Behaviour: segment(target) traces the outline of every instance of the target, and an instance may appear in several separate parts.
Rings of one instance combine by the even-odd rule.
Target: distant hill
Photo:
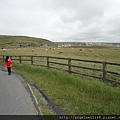
[[[29,46],[40,46],[44,44],[52,44],[52,42],[48,40],[40,38],[31,37],[25,36],[14,36],[0,35],[0,48],[11,48],[18,47],[22,46],[20,47]]]

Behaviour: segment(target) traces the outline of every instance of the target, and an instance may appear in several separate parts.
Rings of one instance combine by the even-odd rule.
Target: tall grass
[[[29,83],[33,83],[39,88],[43,90],[44,92],[56,105],[61,106],[64,108],[66,114],[69,115],[119,115],[120,111],[120,106],[119,108],[120,100],[120,87],[114,87],[112,86],[99,81],[90,79],[83,77],[72,75],[70,75],[66,73],[54,70],[44,68],[40,67],[27,65],[23,64],[14,64],[13,66],[13,70],[21,74],[25,77],[27,78]]]

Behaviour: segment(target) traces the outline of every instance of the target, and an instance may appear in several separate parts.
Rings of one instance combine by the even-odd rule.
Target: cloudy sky
[[[120,42],[120,0],[0,0],[0,35],[21,35],[33,37],[44,38],[50,40],[54,42],[60,42],[64,41],[71,42]]]

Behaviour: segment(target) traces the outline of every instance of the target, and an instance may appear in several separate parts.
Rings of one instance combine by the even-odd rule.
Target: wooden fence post
[[[12,56],[10,56],[10,57],[12,61]]]
[[[71,73],[71,58],[69,58],[68,61],[68,73],[72,74]]]
[[[103,65],[103,82],[106,78],[106,62],[104,60]]]
[[[47,56],[47,66],[49,69],[49,56]]]
[[[20,63],[22,63],[21,56],[19,56]]]
[[[33,56],[31,56],[31,65],[33,65]]]
[[[3,55],[3,63],[5,59]]]

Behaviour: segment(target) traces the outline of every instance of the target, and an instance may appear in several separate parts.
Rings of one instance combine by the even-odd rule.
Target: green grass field
[[[62,107],[67,115],[119,115],[120,111],[120,106],[119,108],[120,100],[120,87],[119,85],[115,86],[110,84],[108,84],[95,80],[85,77],[74,75],[70,75],[61,71],[58,71],[50,69],[24,64],[19,64],[13,61],[13,70],[23,75],[27,79],[29,83],[33,83],[39,88],[43,90],[43,91],[48,97],[50,99],[58,106],[62,106]],[[18,41],[16,40],[15,44],[7,44],[7,47],[4,43],[7,41],[3,41],[0,43],[4,45],[0,47],[4,47],[8,50],[6,51],[2,51],[4,50],[0,49],[0,55],[8,55],[12,56],[19,55],[52,56],[83,59],[90,60],[105,61],[109,62],[120,63],[120,47],[116,47],[96,46],[87,46],[71,47],[67,48],[47,47],[26,47],[17,49],[18,47]],[[114,70],[117,68],[110,67],[110,70]],[[116,71],[120,70],[119,66]],[[24,42],[23,38],[20,42]],[[0,64],[1,65],[3,65],[2,60]],[[40,102],[39,105],[41,106]],[[63,53],[58,53],[61,52]],[[81,63],[76,63],[79,64]],[[43,113],[46,114],[48,113]]]
[[[7,51],[2,51],[4,50],[0,49],[0,55],[20,56],[28,55],[35,56],[52,56],[66,58],[75,58],[88,60],[105,61],[109,62],[120,63],[120,47],[116,47],[98,46],[80,46],[78,47],[61,48],[53,47],[26,47],[17,49],[15,48],[8,48]],[[102,69],[102,63],[101,65],[97,64],[93,64],[84,62],[72,62],[72,64],[77,65],[83,66],[86,67],[98,68]],[[119,73],[120,71],[120,67],[114,66],[107,65],[107,70],[117,72]],[[91,71],[85,70],[82,69],[81,73],[86,73],[92,75],[96,75],[101,77],[101,74],[103,73]],[[113,78],[120,80],[119,76],[116,76],[108,74],[108,77],[112,79],[115,79]],[[59,62],[64,63],[66,64],[67,61],[66,61],[59,60],[55,62]],[[63,69],[63,66],[57,66],[61,69]],[[79,69],[76,69],[72,68],[76,71],[79,71]],[[56,67],[56,65],[51,65],[54,67]],[[80,51],[81,48],[84,51]],[[59,53],[61,51],[64,53]],[[39,63],[38,61],[38,64],[40,64],[43,62]],[[43,61],[45,60],[40,60]],[[32,51],[33,50],[35,51]]]
[[[15,71],[21,74],[28,79],[28,82],[34,84],[39,88],[43,90],[43,91],[48,97],[50,99],[58,106],[61,106],[64,110],[67,115],[119,115],[120,111],[120,106],[119,108],[120,100],[120,88],[119,86],[115,86],[109,85],[99,81],[90,79],[85,77],[70,75],[66,73],[54,70],[44,68],[40,67],[31,66],[31,65],[18,64],[14,64],[13,69]],[[40,102],[39,105],[41,105]]]
[[[7,51],[2,51],[4,50],[0,49],[0,55],[12,55],[10,56],[19,55],[35,55],[40,56],[38,55],[49,56],[53,56],[64,57],[75,58],[91,60],[106,61],[111,62],[115,62],[119,63],[120,61],[120,47],[104,47],[100,48],[100,47],[97,48],[93,46],[84,48],[85,47],[80,46],[79,48],[55,48],[55,47],[51,49],[50,49],[47,47],[36,47],[32,48],[34,47],[28,48],[19,48],[19,50],[18,50],[14,48],[8,48]],[[81,48],[85,50],[83,51],[79,51],[80,48],[81,50]],[[34,52],[32,52],[32,49],[34,49]],[[62,51],[64,53],[58,53]]]
[[[36,38],[24,36],[4,36],[0,35],[0,55],[32,55],[55,56],[64,57],[77,58],[81,59],[96,60],[104,61],[115,62],[120,62],[120,47],[104,46],[74,46],[66,48],[64,47],[61,48],[55,47],[57,43],[51,42],[51,41],[40,38]],[[55,45],[51,47],[42,47],[41,44],[46,44]],[[27,45],[28,44],[32,46],[30,47],[23,47]],[[6,50],[8,51],[3,51],[2,48],[8,49]],[[20,45],[21,43],[22,47],[20,48],[19,44]],[[32,52],[32,49],[34,49],[34,52]],[[58,53],[61,52],[63,53]]]

